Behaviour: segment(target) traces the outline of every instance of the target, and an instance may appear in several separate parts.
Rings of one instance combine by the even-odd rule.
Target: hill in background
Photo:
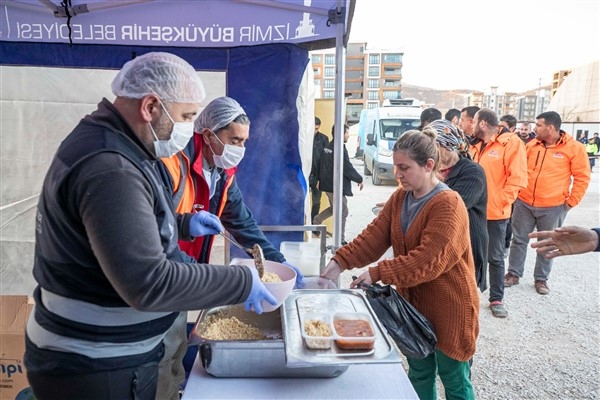
[[[438,109],[444,113],[451,108],[461,109],[467,106],[467,95],[474,91],[470,89],[440,90],[406,84],[402,84],[402,98],[415,98],[424,102]]]

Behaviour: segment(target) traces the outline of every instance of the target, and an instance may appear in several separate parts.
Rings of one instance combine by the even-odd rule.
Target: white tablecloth
[[[359,364],[350,366],[346,372],[335,378],[216,378],[206,373],[197,356],[194,365],[187,382],[182,400],[217,399],[349,399],[419,399],[416,394],[401,364]]]

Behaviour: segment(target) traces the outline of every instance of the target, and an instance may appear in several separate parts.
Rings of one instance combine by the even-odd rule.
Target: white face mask
[[[192,137],[194,132],[194,122],[175,122],[170,115],[162,103],[161,101],[160,103],[163,109],[170,120],[173,124],[173,126],[169,140],[159,140],[151,124],[149,123],[152,132],[156,140],[153,142],[155,151],[155,155],[159,158],[168,158],[172,156],[185,148],[189,141]]]
[[[224,147],[222,154],[220,156],[215,154],[211,146],[210,148],[213,155],[213,160],[216,167],[224,169],[229,169],[235,167],[240,163],[243,158],[245,153],[245,149],[244,147],[227,144],[223,144],[223,143],[215,133],[214,135],[217,139]]]

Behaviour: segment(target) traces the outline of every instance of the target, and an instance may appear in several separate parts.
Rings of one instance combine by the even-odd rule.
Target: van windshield
[[[380,122],[380,126],[381,138],[387,140],[391,140],[398,139],[400,135],[409,130],[418,128],[420,124],[420,119],[381,119]]]

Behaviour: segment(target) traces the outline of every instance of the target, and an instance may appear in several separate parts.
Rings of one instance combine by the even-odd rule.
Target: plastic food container
[[[301,327],[301,335],[307,349],[314,350],[323,350],[330,349],[333,341],[336,346],[336,350],[346,351],[359,350],[372,350],[375,343],[374,325],[370,316],[365,313],[351,312],[323,313],[305,312],[300,315]],[[319,334],[321,335],[310,334],[308,329],[317,327],[318,325],[324,334],[327,328],[331,335]]]
[[[330,349],[332,344],[333,336],[333,332],[330,315],[325,313],[304,313],[301,319],[301,334],[307,348],[312,349]],[[321,330],[325,329],[328,332],[319,332],[319,334],[314,334],[316,329]]]
[[[338,347],[345,350],[372,350],[375,342],[374,326],[369,315],[361,313],[336,313],[333,317],[333,325],[335,337],[335,342]]]

